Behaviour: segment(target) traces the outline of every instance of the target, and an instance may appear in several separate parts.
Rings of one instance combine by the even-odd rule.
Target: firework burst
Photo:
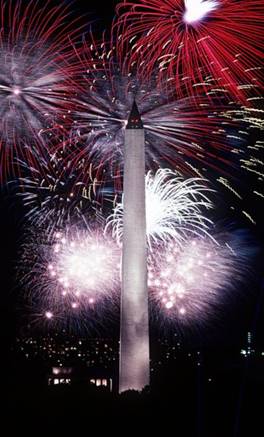
[[[31,229],[24,244],[19,269],[19,282],[24,288],[38,319],[50,323],[54,326],[70,325],[81,330],[85,327],[93,328],[97,323],[101,324],[117,315],[120,303],[120,274],[121,252],[114,240],[97,229],[96,231],[77,227],[72,227],[63,232],[45,233],[38,228]],[[239,299],[241,300],[241,287],[245,286],[250,276],[252,260],[257,255],[256,246],[241,232],[214,233],[213,238],[204,234],[203,237],[190,235],[179,245],[177,240],[162,241],[154,246],[148,257],[148,287],[152,319],[167,325],[182,327],[201,325],[211,320],[228,305],[233,301],[237,302],[239,289]]]
[[[47,140],[70,127],[70,114],[72,107],[72,98],[75,89],[73,80],[73,76],[78,66],[71,40],[75,41],[81,29],[75,30],[73,25],[76,20],[70,21],[68,7],[62,6],[52,7],[49,0],[42,7],[38,1],[31,1],[25,6],[20,0],[5,2],[1,0],[0,5],[1,14],[0,19],[0,55],[1,59],[0,74],[0,136],[2,176],[10,170],[14,154],[26,159],[24,148],[25,144],[31,143],[31,147],[47,147]]]
[[[19,159],[17,163],[23,175],[7,184],[15,194],[22,199],[23,204],[27,211],[24,218],[32,225],[40,228],[44,226],[52,232],[54,228],[58,229],[63,228],[71,223],[78,221],[82,221],[87,224],[96,213],[99,218],[99,213],[97,191],[99,185],[94,175],[92,164],[90,164],[89,173],[84,175],[81,163],[77,167],[61,153],[51,155],[46,151],[40,151],[28,150],[28,154],[31,164]]]
[[[114,48],[110,49],[106,43],[97,43],[93,40],[92,45],[85,44],[84,49],[80,56],[80,60],[83,64],[83,77],[80,83],[80,90],[76,104],[77,110],[74,114],[73,142],[76,141],[77,149],[74,149],[74,158],[77,162],[85,157],[94,162],[98,169],[97,179],[101,180],[108,179],[114,180],[115,188],[122,192],[122,183],[124,135],[128,117],[135,98],[141,115],[144,126],[146,138],[146,164],[148,170],[155,170],[160,167],[172,167],[182,174],[187,176],[196,174],[197,166],[202,173],[206,168],[213,168],[215,172],[227,174],[228,167],[234,167],[234,148],[238,154],[243,153],[241,146],[244,140],[237,138],[237,148],[233,142],[230,147],[227,135],[237,127],[233,122],[222,114],[225,107],[226,99],[210,81],[207,84],[207,93],[203,89],[205,83],[197,83],[195,87],[195,98],[186,96],[181,97],[175,93],[174,89],[167,93],[162,92],[158,89],[154,78],[147,83],[142,82],[135,74],[124,75],[117,63]],[[210,99],[215,99],[214,107]],[[232,110],[232,105],[228,105],[228,109]]]
[[[190,234],[195,235],[208,234],[209,227],[211,222],[202,212],[213,207],[206,194],[210,191],[206,186],[204,180],[197,178],[193,178],[185,180],[176,173],[168,169],[159,169],[154,176],[150,171],[146,177],[146,213],[147,235],[148,247],[152,250],[153,245],[163,242],[173,241],[175,245],[181,246]],[[120,246],[122,242],[123,230],[123,201],[115,207],[113,215],[109,217],[107,228],[112,228],[112,233]]]
[[[228,234],[224,235],[215,235],[214,241],[208,237],[188,239],[180,249],[173,241],[161,250],[157,250],[154,255],[150,257],[149,264],[148,285],[153,314],[162,319],[181,325],[194,324],[201,324],[214,316],[215,313],[223,308],[227,301],[232,296],[231,292],[235,292],[244,283],[250,269],[250,262],[252,258],[252,246],[235,234]]]
[[[114,241],[110,237],[103,236],[101,232],[72,227],[64,232],[55,232],[51,235],[40,233],[39,227],[30,233],[24,246],[20,266],[20,281],[29,295],[33,305],[37,307],[37,312],[49,320],[65,321],[69,318],[79,316],[81,312],[86,311],[86,317],[100,318],[104,312],[115,305],[115,301],[118,296],[120,277],[120,252]]]
[[[165,77],[175,81],[177,89],[181,82],[188,78],[186,85],[192,94],[193,90],[189,85],[197,81],[203,82],[203,76],[209,75],[218,82],[219,86],[228,89],[233,97],[244,101],[248,89],[260,85],[263,42],[262,33],[263,11],[263,3],[257,0],[240,1],[230,0],[142,0],[137,2],[123,1],[117,7],[118,18],[112,31],[117,32],[117,40],[120,56],[126,56],[129,68],[136,65],[142,77],[148,78],[157,67],[161,78]]]
[[[219,1],[217,0],[185,0],[185,12],[183,18],[185,22],[190,24],[198,22],[206,18],[212,11],[216,10],[219,6]]]

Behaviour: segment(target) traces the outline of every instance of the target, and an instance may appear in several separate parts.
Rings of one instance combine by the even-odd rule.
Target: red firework
[[[125,74],[118,60],[115,47],[104,40],[97,41],[91,33],[89,38],[78,51],[82,73],[76,98],[76,109],[73,113],[74,120],[70,143],[61,143],[62,147],[69,152],[71,160],[84,176],[90,174],[90,165],[92,161],[97,182],[107,186],[113,181],[115,193],[122,191],[123,154],[125,127],[135,98],[144,124],[146,139],[146,169],[154,170],[160,167],[172,167],[184,175],[204,175],[212,171],[228,177],[231,169],[234,177],[234,167],[239,171],[240,164],[236,157],[245,152],[243,135],[237,134],[236,129],[240,124],[225,116],[224,112],[236,106],[229,103],[227,92],[218,89],[214,82],[204,79],[202,83],[190,84],[192,95],[188,95],[186,87],[182,82],[178,89],[164,85],[165,91],[158,87],[156,75],[151,76],[148,82],[139,77],[136,71],[131,74]],[[236,138],[231,139],[236,131]]]
[[[243,1],[231,0],[142,0],[135,2],[124,1],[117,6],[118,21],[113,25],[113,32],[118,34],[118,48],[120,57],[126,56],[129,69],[135,65],[143,77],[149,77],[154,70],[159,69],[159,75],[163,79],[175,80],[177,86],[188,77],[187,83],[201,81],[207,75],[218,81],[219,87],[228,89],[233,98],[245,102],[247,89],[260,86],[261,67],[261,61],[263,54],[263,15],[264,5],[262,0],[247,0]],[[187,90],[192,93],[192,86]]]
[[[73,105],[73,97],[76,91],[76,85],[74,79],[78,71],[78,59],[72,42],[77,42],[81,31],[79,20],[71,16],[66,5],[53,6],[49,0],[43,5],[37,0],[23,4],[20,0],[7,2],[0,0],[0,55],[1,59],[0,72],[0,154],[1,178],[3,179],[12,170],[15,156],[27,160],[27,147],[46,147],[54,137],[59,136],[70,128],[71,124],[70,118]]]

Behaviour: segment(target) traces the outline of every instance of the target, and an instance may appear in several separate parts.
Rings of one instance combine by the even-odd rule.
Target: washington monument
[[[149,327],[147,281],[146,225],[145,190],[145,137],[143,124],[136,103],[134,102],[128,121],[125,133],[124,158],[124,198],[123,235],[122,270],[121,311],[120,346],[119,393],[130,389],[141,390],[149,383]]]

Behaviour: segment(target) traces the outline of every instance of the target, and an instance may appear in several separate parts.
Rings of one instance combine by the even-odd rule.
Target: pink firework
[[[53,137],[67,130],[70,126],[70,116],[73,105],[72,100],[75,90],[74,76],[78,68],[78,63],[73,46],[71,41],[77,41],[81,29],[70,15],[66,5],[54,6],[48,0],[43,7],[39,1],[31,1],[24,5],[20,0],[6,2],[0,0],[0,55],[1,59],[0,72],[0,130],[1,174],[3,178],[12,168],[13,157],[18,156],[26,160],[27,156],[26,145],[33,147],[45,147]]]
[[[189,239],[182,248],[171,242],[163,251],[157,250],[157,256],[150,258],[149,263],[148,284],[153,310],[158,316],[179,324],[200,324],[213,317],[216,309],[220,310],[230,297],[228,290],[234,291],[242,284],[249,266],[250,252],[250,247],[237,236],[227,236],[218,238],[221,243],[217,244],[210,237]]]
[[[119,52],[121,56],[126,56],[129,68],[136,65],[140,72],[142,77],[149,77],[154,69],[158,68],[160,77],[175,80],[177,87],[188,78],[186,85],[190,93],[194,89],[188,84],[198,81],[203,82],[204,75],[208,75],[218,82],[219,86],[227,88],[235,100],[239,99],[245,101],[246,90],[253,87],[258,87],[261,74],[261,63],[263,48],[262,28],[263,24],[263,2],[256,0],[247,0],[243,1],[229,0],[139,0],[135,2],[125,1],[117,6],[118,19],[113,28],[113,32],[119,36],[118,40]]]
[[[118,314],[120,301],[120,269],[121,253],[114,241],[98,229],[95,231],[72,226],[68,230],[55,232],[51,238],[45,232],[41,233],[39,228],[31,229],[23,248],[19,269],[19,283],[23,285],[38,316],[38,320],[45,321],[54,325],[60,325],[72,321],[77,322],[78,327],[89,325],[108,319]],[[156,244],[148,258],[148,287],[152,319],[158,318],[165,324],[171,324],[175,326],[198,325],[211,320],[228,305],[242,298],[241,291],[249,276],[257,250],[253,242],[242,232],[228,233],[214,235],[214,240],[209,237],[196,237],[187,239],[181,247],[174,241],[161,245]]]
[[[69,292],[71,296],[75,296],[77,300],[81,296],[88,297],[89,302],[93,303],[115,288],[116,282],[118,280],[119,264],[119,252],[114,243],[99,235],[78,233],[75,235],[65,236],[58,232],[54,237],[58,240],[53,247],[54,262],[49,263],[48,267],[49,273],[51,278],[55,278],[58,283],[63,289],[62,294],[66,296]]]
[[[21,282],[30,295],[32,302],[37,308],[38,313],[44,315],[46,319],[58,321],[73,317],[78,317],[83,309],[89,319],[89,310],[94,318],[96,314],[101,314],[118,301],[118,292],[120,288],[120,250],[112,239],[104,235],[99,230],[95,231],[72,227],[64,232],[55,232],[51,238],[50,233],[41,235],[39,228],[33,230],[24,245],[20,270]]]

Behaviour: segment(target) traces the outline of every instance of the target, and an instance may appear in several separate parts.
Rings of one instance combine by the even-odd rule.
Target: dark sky
[[[11,342],[20,324],[21,309],[17,310],[18,304],[17,299],[17,295],[19,288],[15,282],[14,276],[18,250],[21,237],[21,224],[22,210],[14,199],[10,199],[4,191],[1,195],[0,208],[0,230],[1,246],[0,244],[1,268],[1,320],[3,324],[2,334],[7,343]],[[229,338],[230,328],[236,332],[235,338],[239,341],[246,331],[256,323],[256,327],[260,344],[264,339],[262,336],[264,312],[263,309],[263,302],[260,297],[260,280],[257,285],[253,285],[249,291],[251,298],[243,303],[240,303],[237,308],[233,307],[227,310],[227,324],[222,329],[222,338]],[[74,8],[87,15],[94,21],[94,27],[99,36],[114,14],[114,5],[118,2],[106,0],[99,0],[91,2],[76,0]],[[263,219],[262,206],[260,202],[247,206],[252,209],[258,218],[258,225],[254,227],[249,226],[249,230],[258,243],[259,247],[264,247],[263,229]],[[261,271],[260,267],[256,265],[256,270]]]

